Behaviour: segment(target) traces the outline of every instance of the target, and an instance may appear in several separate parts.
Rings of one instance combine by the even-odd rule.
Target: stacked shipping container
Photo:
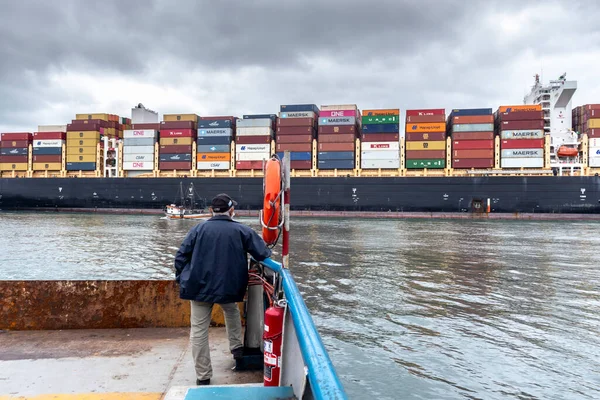
[[[588,165],[591,167],[596,168],[600,167],[600,104],[591,104],[577,107],[573,111],[573,129],[580,134],[587,134],[588,138]]]
[[[273,114],[259,114],[257,115],[244,115],[242,119],[237,119],[236,134],[236,169],[245,170],[262,169],[264,160],[268,160],[271,156],[271,143],[274,136],[274,132],[277,122],[277,116]]]
[[[92,171],[96,170],[97,155],[100,138],[112,124],[109,124],[109,114],[76,114],[76,119],[71,121],[67,126],[66,139],[66,171]]]
[[[520,105],[518,106],[501,106],[496,113],[496,129],[500,136],[501,143],[500,148],[500,168],[542,168],[544,165],[544,119],[543,112],[540,105]]]
[[[281,160],[284,151],[290,151],[291,169],[307,170],[312,168],[313,152],[313,141],[316,137],[316,128],[320,110],[315,104],[301,104],[299,105],[281,105],[277,126],[276,141],[276,150]]]
[[[361,168],[366,169],[395,169],[400,168],[399,133],[399,129],[400,113],[399,109],[384,109],[380,110],[363,110],[362,115],[361,156]]]
[[[160,145],[159,154],[159,170],[191,170],[192,162],[192,145],[196,138],[197,134],[197,126],[199,117],[195,114],[165,114],[160,125],[159,141]]]
[[[155,165],[155,146],[158,135],[158,130],[159,124],[134,124],[134,129],[128,129],[123,132],[123,170],[130,171],[150,171],[154,169]],[[137,127],[145,125],[144,129]]]
[[[452,167],[457,169],[470,168],[494,168],[494,117],[492,114],[492,109],[482,109],[461,109],[453,110],[449,117],[449,124],[448,128],[452,141]]]
[[[356,140],[359,130],[359,111],[357,105],[331,105],[327,106],[321,106],[318,128],[318,142],[317,169],[354,169],[356,157]]]
[[[29,153],[29,146],[32,141],[32,134],[27,132],[23,132],[19,133],[0,133],[0,171],[28,171]]]
[[[61,171],[63,159],[62,153],[62,149],[66,142],[66,126],[38,126],[38,132],[33,132],[32,169],[35,171]]]
[[[237,118],[230,116],[217,116],[213,117],[201,117],[198,122],[197,153],[197,170],[229,170],[231,167],[231,148],[233,140],[233,133],[236,127],[235,123]]]
[[[425,168],[436,169],[444,168],[446,165],[446,118],[444,109],[423,109],[419,110],[406,110],[405,143],[406,150],[405,157],[406,169],[421,169]]]

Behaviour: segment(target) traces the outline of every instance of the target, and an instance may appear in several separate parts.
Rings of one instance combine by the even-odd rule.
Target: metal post
[[[291,181],[290,174],[290,151],[285,151],[282,163],[283,171],[284,208],[283,212],[284,218],[284,222],[282,238],[282,261],[283,268],[289,268],[289,231],[290,209],[290,185]]]

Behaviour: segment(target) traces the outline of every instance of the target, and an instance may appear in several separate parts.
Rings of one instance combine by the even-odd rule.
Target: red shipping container
[[[446,133],[444,132],[422,133],[420,132],[406,132],[406,141],[441,141],[446,139]]]
[[[596,138],[600,137],[600,129],[589,129],[584,132],[588,135],[589,138]]]
[[[33,163],[39,162],[40,163],[61,163],[62,161],[62,156],[60,155],[33,155]]]
[[[263,168],[263,161],[237,161],[236,164],[236,169],[243,170],[252,170],[250,169],[262,170]]]
[[[544,148],[545,140],[543,139],[511,139],[507,140],[501,140],[501,149],[519,149],[540,148]]]
[[[312,143],[299,144],[295,143],[293,144],[287,143],[283,143],[285,144],[278,143],[276,146],[276,152],[288,151],[295,152],[308,152],[312,151]]]
[[[131,127],[132,130],[158,130],[162,129],[160,123],[136,123],[138,124],[133,124]]]
[[[502,121],[500,124],[500,130],[517,130],[538,129],[544,129],[544,120],[530,120],[528,121]]]
[[[441,122],[445,122],[446,120],[445,114],[442,114],[438,115],[423,115],[407,116],[406,121],[406,123],[426,123]]]
[[[399,142],[399,134],[389,133],[378,133],[376,134],[361,134],[361,142]],[[348,133],[346,141],[348,142],[353,140],[354,135]],[[323,141],[323,136],[347,136],[345,135],[319,135],[319,141]]]
[[[0,140],[3,141],[7,140],[12,141],[31,141],[32,139],[32,134],[30,133],[19,132],[17,133],[1,133],[0,136]]]
[[[592,118],[600,118],[600,109],[593,109],[591,110],[586,110],[585,114],[586,120]]]
[[[600,110],[600,104],[589,104],[589,105],[582,106],[584,110]]]
[[[354,151],[355,149],[355,144],[353,143],[319,143],[318,146],[318,152],[337,151]]]
[[[196,128],[196,124],[192,121],[162,121],[160,124],[160,129],[170,130],[171,129],[194,129]]]
[[[511,121],[534,120],[538,120],[543,119],[543,111],[525,111],[521,112],[511,112],[499,113],[498,116],[500,121]]]
[[[30,142],[24,140],[14,141],[2,140],[4,141],[0,141],[0,148],[27,148]]]
[[[277,124],[278,127],[306,127],[304,126],[313,127],[315,124],[315,119],[313,118],[279,118]]]
[[[318,139],[318,143],[354,143],[355,139],[356,139],[355,135],[350,133],[351,134],[327,134],[319,135]],[[376,135],[367,135],[370,136],[378,136]]]
[[[114,128],[117,124],[113,121],[107,121],[96,119],[91,119],[87,120],[72,120],[70,124],[70,125],[75,126],[82,126],[84,127],[90,125],[99,125],[100,127],[109,128]]]
[[[457,116],[453,117],[453,124],[477,124],[494,123],[494,115],[480,115],[478,116]]]
[[[83,125],[79,124],[75,125],[69,124],[67,126],[67,132],[72,132],[93,131],[100,131],[101,127],[97,124],[93,124]]]
[[[306,160],[301,161],[297,160],[290,162],[290,168],[293,169],[306,170],[310,170],[312,167],[312,161]]]
[[[356,125],[343,125],[339,126],[333,125],[320,125],[318,128],[318,133],[321,134],[338,134],[336,133],[345,134],[352,133],[356,134]]]
[[[414,160],[423,159],[446,159],[446,154],[445,150],[406,150],[406,158]]]
[[[452,141],[452,150],[465,150],[488,149],[494,149],[494,140],[463,140],[459,141]]]
[[[237,145],[238,144],[267,144],[271,143],[271,138],[270,136],[266,136],[260,135],[262,136],[238,136],[235,140]]]
[[[34,132],[33,134],[33,138],[37,140],[65,140],[66,138],[66,132]]]
[[[309,134],[314,134],[315,131],[313,127],[277,127],[276,131],[278,135],[288,135]]]
[[[183,162],[159,162],[159,169],[162,170],[191,170],[191,162],[189,161],[185,161]]]
[[[18,163],[27,163],[28,161],[28,156],[26,155],[0,155],[0,162],[3,163],[17,164]]]
[[[406,111],[406,115],[407,117],[412,116],[418,116],[441,115],[445,115],[445,109],[421,109],[417,110],[408,110]],[[417,122],[415,121],[410,121],[413,122]]]
[[[494,150],[489,149],[480,149],[478,150],[453,150],[452,155],[453,159],[485,159],[489,158],[494,159]]]
[[[453,140],[494,140],[494,132],[455,132],[451,134]]]
[[[160,147],[160,153],[163,154],[188,154],[192,152],[192,145],[163,145],[161,146]]]
[[[164,128],[160,130],[159,136],[160,138],[183,137],[196,137],[196,135],[197,131],[193,129],[164,129]]]
[[[490,159],[452,159],[452,167],[457,169],[476,168],[494,168],[494,159],[492,158]]]
[[[276,140],[277,143],[312,143],[313,137],[312,135],[277,135]]]

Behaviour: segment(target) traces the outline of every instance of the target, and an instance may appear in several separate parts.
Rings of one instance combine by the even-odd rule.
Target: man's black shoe
[[[233,350],[232,351],[233,357],[235,360],[240,359],[243,357],[243,347],[239,347]]]
[[[201,380],[197,379],[196,382],[197,385],[209,385],[210,383],[210,377],[209,379]]]

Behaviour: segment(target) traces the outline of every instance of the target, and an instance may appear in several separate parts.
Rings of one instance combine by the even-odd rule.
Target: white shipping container
[[[452,127],[452,132],[494,132],[494,124],[454,124]]]
[[[154,156],[153,152],[148,154],[124,154],[123,157],[123,161],[126,162],[153,162],[154,160]]]
[[[589,157],[589,167],[600,167],[600,156],[595,156],[593,157]]]
[[[544,165],[544,158],[501,158],[501,168],[542,168]]]
[[[236,135],[239,136],[271,136],[273,135],[273,131],[271,127],[270,126],[268,127],[241,127],[236,128]]]
[[[198,129],[198,136],[229,136],[229,137],[233,136],[233,133],[232,128],[212,128],[208,129],[202,128],[204,129]]]
[[[125,147],[130,146],[154,146],[156,142],[156,138],[126,138],[122,140]]]
[[[155,138],[159,135],[157,130],[124,130],[123,133],[123,137],[124,139],[133,138]]]
[[[67,126],[65,125],[39,125],[38,128],[37,132],[66,132]]]
[[[540,158],[544,156],[544,150],[539,148],[537,149],[505,149],[501,151],[501,158]]]
[[[33,147],[53,147],[51,148],[61,147],[65,142],[64,140],[60,140],[56,139],[58,140],[34,140],[33,143]]]
[[[591,148],[600,148],[600,138],[589,138],[588,147]]]
[[[270,144],[243,144],[241,145],[236,145],[236,152],[262,152],[262,153],[266,152],[270,152],[271,147]]]
[[[544,130],[501,130],[501,139],[537,139],[544,138]]]
[[[236,153],[236,161],[257,161],[268,160],[270,157],[271,153],[269,152],[266,152],[262,153]]]
[[[126,154],[153,154],[154,152],[154,146],[123,146],[123,153]]]
[[[314,112],[310,111],[299,111],[295,112],[279,112],[278,114],[279,118],[316,118],[316,116]]]
[[[230,167],[230,162],[197,162],[197,169],[200,170],[228,170]]]
[[[258,127],[272,127],[273,123],[273,121],[269,118],[259,118],[257,119],[237,119],[236,124],[237,128]]]
[[[320,110],[324,111],[343,110],[358,110],[358,109],[357,105],[353,104],[347,104],[345,105],[321,105]]]
[[[385,159],[392,160],[400,160],[400,155],[398,150],[393,150],[389,151],[361,151],[361,160],[381,160]]]
[[[591,147],[593,148],[589,148],[588,153],[588,157],[600,157],[600,147]]]
[[[364,151],[375,151],[382,150],[380,151],[393,150],[399,150],[399,142],[362,142],[361,145],[361,149]]]
[[[389,159],[384,159],[382,160],[361,160],[361,168],[364,169],[395,169],[400,168],[400,159],[387,160]]]
[[[154,163],[152,162],[136,161],[134,162],[124,162],[123,165],[123,169],[126,170],[153,170],[154,168]]]

